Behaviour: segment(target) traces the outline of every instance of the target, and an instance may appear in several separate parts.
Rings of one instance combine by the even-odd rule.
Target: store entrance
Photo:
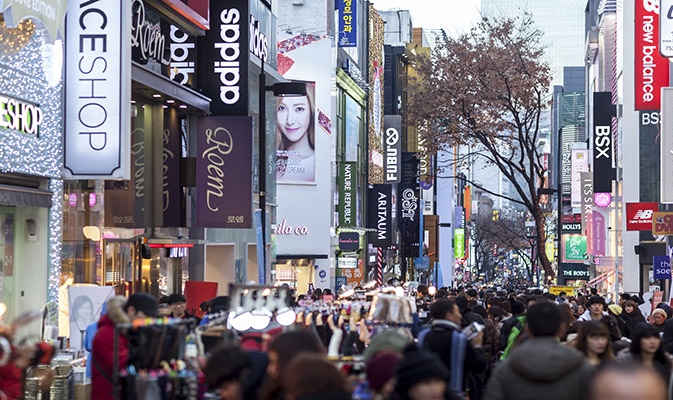
[[[103,270],[101,276],[101,284],[105,286],[115,286],[115,294],[127,296],[138,290],[131,284],[135,281],[134,277],[138,276],[135,272],[140,269],[135,267],[139,264],[139,256],[137,240],[133,239],[104,239]]]

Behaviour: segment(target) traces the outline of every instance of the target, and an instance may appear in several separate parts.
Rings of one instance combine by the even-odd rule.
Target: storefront
[[[12,321],[17,315],[33,310],[43,309],[47,303],[57,301],[60,275],[61,213],[63,203],[61,174],[62,156],[62,88],[63,42],[57,39],[63,33],[63,25],[58,23],[58,6],[55,1],[45,1],[45,9],[51,17],[15,4],[0,16],[0,116],[0,193],[0,300],[8,306],[3,321]],[[40,325],[38,321],[19,334],[39,334]],[[51,307],[50,316],[55,323],[56,307]]]

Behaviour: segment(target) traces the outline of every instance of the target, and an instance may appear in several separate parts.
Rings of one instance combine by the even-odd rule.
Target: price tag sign
[[[668,256],[654,256],[653,259],[654,279],[671,279],[671,269],[670,260]]]

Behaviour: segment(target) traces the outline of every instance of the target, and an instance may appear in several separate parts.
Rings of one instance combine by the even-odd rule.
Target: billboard
[[[402,119],[401,115],[386,115],[384,118],[384,140],[385,144],[384,167],[384,183],[400,183],[402,143]]]
[[[611,92],[593,92],[593,104],[594,108],[593,119],[593,161],[592,165],[594,178],[594,193],[608,193],[612,192],[612,182],[616,176],[614,165],[612,118],[615,117],[615,105],[612,104],[612,96]]]
[[[651,231],[652,227],[654,213],[659,211],[659,204],[655,202],[649,202],[645,203],[626,203],[626,219],[627,231]]]
[[[562,262],[579,263],[584,262],[587,258],[587,236],[581,235],[562,234],[562,243],[563,247],[562,252]]]
[[[307,96],[276,97],[276,117],[277,121],[276,130],[277,143],[276,158],[276,179],[278,183],[315,183],[315,139],[316,129],[315,84],[307,83]]]
[[[130,141],[131,61],[130,34],[131,8],[128,0],[103,2],[69,2],[66,21],[65,72],[65,92],[64,163],[63,176],[68,179],[130,179]]]
[[[376,184],[369,190],[368,201],[369,206],[368,209],[369,222],[368,227],[375,230],[369,234],[369,242],[376,247],[389,247],[392,243],[392,185],[388,184]]]
[[[252,148],[253,144],[252,117],[237,117],[211,116],[199,118],[197,124],[197,150],[196,225],[200,227],[233,228],[252,228]]]
[[[669,86],[669,61],[661,55],[658,48],[659,40],[659,5],[657,1],[649,0],[635,0],[635,110],[660,110],[660,92],[662,87]]]
[[[589,150],[571,150],[571,203],[572,207],[577,208],[581,207],[582,197],[581,172],[589,172]]]

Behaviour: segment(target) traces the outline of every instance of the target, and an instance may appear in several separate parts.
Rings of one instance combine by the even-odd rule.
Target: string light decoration
[[[384,76],[383,71],[384,23],[383,19],[371,4],[369,7],[369,18],[371,30],[371,35],[369,41],[369,83],[368,98],[370,118],[369,117],[368,135],[369,153],[367,158],[369,161],[369,170],[368,182],[371,184],[379,184],[384,183],[383,176],[383,165],[374,165],[374,162],[383,163],[384,152],[383,139],[384,116],[383,101]],[[377,161],[373,160],[376,156]]]
[[[50,45],[47,30],[37,29],[33,21],[26,19],[16,28],[7,28],[3,21],[0,22],[0,95],[12,97],[40,106],[43,112],[38,135],[29,135],[16,130],[0,129],[0,171],[4,173],[18,173],[49,178],[49,189],[52,193],[52,206],[49,211],[48,268],[48,302],[58,302],[58,290],[61,273],[61,257],[63,214],[63,183],[61,179],[62,153],[62,73],[63,63],[61,57],[63,44],[59,41]]]

